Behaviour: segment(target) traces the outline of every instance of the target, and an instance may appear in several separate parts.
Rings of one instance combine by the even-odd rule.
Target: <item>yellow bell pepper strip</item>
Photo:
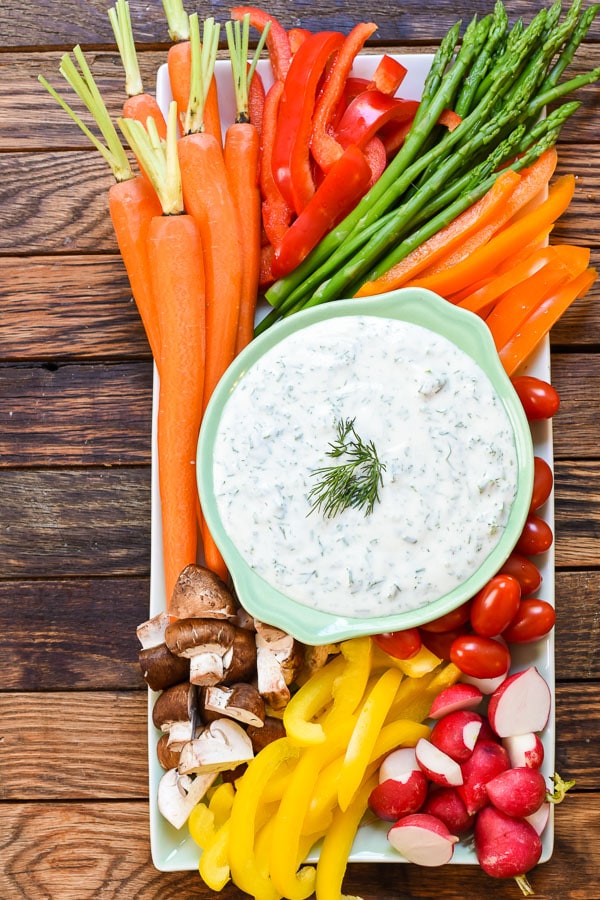
[[[249,764],[245,772],[237,783],[237,789],[231,812],[228,851],[232,879],[239,889],[248,893],[258,900],[279,900],[280,896],[273,884],[259,869],[254,850],[257,820],[262,803],[262,794],[273,773],[281,763],[300,753],[287,738],[281,738],[264,747]]]
[[[341,654],[347,663],[340,675],[335,679],[332,689],[333,705],[327,712],[322,723],[326,731],[335,728],[337,722],[346,718],[355,712],[363,698],[371,674],[373,643],[370,637],[366,636],[346,641],[341,644]]]
[[[192,810],[187,822],[189,834],[198,846],[203,850],[213,840],[216,832],[215,828],[214,815],[209,809],[206,803],[200,801]]]
[[[448,268],[443,267],[441,261],[439,272],[427,276],[424,272],[421,277],[408,282],[406,286],[417,286],[427,288],[445,296],[460,290],[484,276],[486,272],[494,268],[510,254],[516,251],[545,227],[555,222],[567,208],[574,194],[575,180],[572,173],[559,177],[549,190],[548,198],[537,207],[509,224],[467,257]]]
[[[407,676],[411,678],[417,679],[427,674],[437,668],[442,660],[438,657],[423,644],[419,651],[414,656],[407,659],[397,659],[394,664],[398,668]]]
[[[342,810],[347,810],[362,780],[375,743],[393,702],[402,678],[401,672],[391,668],[384,672],[371,690],[362,707],[347,747],[338,785],[338,803]]]
[[[396,289],[434,263],[480,228],[487,224],[505,204],[507,199],[521,180],[521,175],[510,169],[500,173],[493,185],[482,198],[467,209],[448,225],[442,229],[373,281],[365,282],[355,296],[366,296]]]
[[[361,820],[367,807],[369,795],[379,781],[375,775],[363,783],[355,793],[354,798],[345,811],[337,810],[333,821],[325,836],[321,849],[316,874],[316,897],[320,900],[343,900],[341,891],[348,858]]]
[[[542,303],[528,318],[519,332],[500,349],[499,356],[504,368],[509,376],[513,375],[521,364],[526,360],[550,329],[575,300],[585,295],[597,277],[597,270],[588,267],[584,272],[567,283],[546,299]]]
[[[420,738],[428,738],[431,730],[427,725],[408,719],[401,719],[384,725],[381,730],[373,747],[369,763],[377,762],[392,751],[400,747],[414,747]]]
[[[269,874],[274,885],[288,900],[303,900],[314,891],[315,867],[304,867],[297,873],[299,852],[304,821],[319,774],[323,767],[342,753],[355,727],[355,719],[348,716],[344,722],[340,721],[335,731],[329,734],[326,742],[303,750],[282,797],[275,819],[270,855]]]
[[[298,757],[294,757],[282,763],[272,777],[265,788],[263,794],[263,803],[278,803],[286,789],[290,777],[298,761]]]
[[[214,791],[210,798],[208,806],[214,817],[214,825],[215,829],[219,829],[229,818],[235,795],[235,789],[233,784],[229,782],[222,782]]]
[[[341,674],[346,663],[344,657],[340,655],[331,660],[304,684],[291,698],[284,711],[283,721],[288,739],[297,747],[314,745],[326,741],[326,735],[322,725],[312,721],[315,716],[325,708],[331,701],[333,686],[337,677]]]
[[[231,823],[228,819],[218,829],[207,847],[203,850],[199,862],[199,874],[206,885],[213,891],[220,891],[229,882],[231,874],[229,862],[228,849],[231,827]]]

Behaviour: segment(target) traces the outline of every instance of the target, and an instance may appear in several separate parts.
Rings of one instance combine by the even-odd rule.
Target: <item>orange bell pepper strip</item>
[[[515,222],[508,225],[469,256],[447,269],[443,268],[436,273],[428,276],[424,274],[419,278],[409,281],[409,285],[427,288],[444,296],[460,290],[483,277],[511,254],[520,248],[543,228],[555,222],[567,208],[573,196],[575,187],[575,177],[571,174],[560,177],[550,189],[548,199]]]
[[[422,278],[448,269],[464,259],[468,259],[476,250],[485,244],[504,227],[512,223],[513,219],[529,208],[529,204],[536,201],[547,188],[556,167],[558,156],[555,148],[549,148],[530,166],[520,172],[521,180],[507,201],[500,215],[486,224],[458,246],[435,262],[432,266],[421,273]]]
[[[548,262],[554,258],[554,250],[549,247],[544,247],[529,253],[524,259],[507,267],[504,271],[485,279],[483,284],[467,291],[462,299],[458,300],[456,305],[485,317],[501,296],[543,267]]]
[[[552,327],[575,300],[584,296],[597,278],[597,271],[592,268],[588,268],[548,297],[537,307],[523,324],[522,328],[503,346],[499,353],[500,359],[508,375],[512,376],[520,366],[530,355]]]
[[[315,106],[310,137],[310,146],[313,157],[323,172],[328,172],[336,161],[342,156],[344,149],[340,143],[331,133],[332,122],[342,100],[346,82],[356,57],[370,36],[376,31],[377,27],[375,23],[359,23],[351,31],[344,40],[327,74],[323,88]]]
[[[549,294],[565,283],[583,272],[589,265],[590,253],[589,249],[573,247],[568,249],[569,255],[554,248],[549,248],[553,252],[547,264],[508,291],[498,302],[486,318],[486,322],[491,332],[497,349],[503,347],[521,327],[526,319]]]
[[[496,215],[520,182],[521,176],[512,170],[506,170],[500,174],[493,185],[487,193],[452,222],[410,253],[403,259],[374,281],[365,282],[355,296],[367,296],[381,293],[398,288],[466,239],[476,230],[482,227]]]

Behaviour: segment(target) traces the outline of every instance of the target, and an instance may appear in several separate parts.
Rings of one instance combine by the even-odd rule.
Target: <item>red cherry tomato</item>
[[[451,647],[454,641],[458,636],[469,634],[469,629],[466,624],[454,630],[437,633],[429,631],[421,630],[421,636],[422,642],[430,651],[443,660],[450,660],[450,653]]]
[[[472,628],[478,635],[486,637],[493,637],[502,633],[510,624],[518,612],[521,595],[521,587],[517,579],[510,575],[500,574],[493,577],[474,598],[471,607],[470,617]]]
[[[503,633],[503,637],[510,643],[522,644],[534,642],[549,633],[555,624],[556,615],[553,606],[544,600],[536,598],[529,598],[521,601],[517,614],[508,627]]]
[[[420,626],[421,629],[428,632],[441,633],[458,628],[469,620],[470,610],[470,600],[456,608],[456,609],[438,618]]]
[[[413,628],[386,633],[378,634],[372,636],[373,641],[385,652],[389,655],[399,659],[407,659],[415,655],[421,648],[421,636],[418,628]]]
[[[534,513],[530,513],[527,518],[523,530],[515,548],[519,552],[529,556],[533,556],[544,552],[548,550],[552,544],[553,540],[552,528],[539,516]]]
[[[500,573],[512,575],[520,583],[522,596],[526,596],[538,590],[542,582],[542,577],[541,573],[537,567],[531,560],[519,553],[512,552],[501,568]]]
[[[507,672],[510,666],[510,654],[506,647],[498,641],[491,638],[474,635],[465,635],[457,637],[451,647],[450,656],[451,662],[455,665],[465,674],[478,678],[494,678]]]
[[[560,405],[560,399],[558,393],[549,383],[532,376],[517,376],[512,379],[512,384],[520,399],[526,416],[529,421],[552,418],[558,410]]]
[[[552,490],[553,484],[553,473],[551,468],[545,460],[536,456],[534,459],[534,475],[532,496],[530,508],[532,512],[538,510],[547,500]]]

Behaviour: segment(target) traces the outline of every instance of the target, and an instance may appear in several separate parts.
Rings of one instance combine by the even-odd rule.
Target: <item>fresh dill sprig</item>
[[[379,501],[379,488],[383,485],[382,474],[387,467],[380,461],[373,441],[365,443],[354,428],[355,418],[336,421],[337,436],[326,455],[334,459],[345,459],[336,465],[320,467],[310,474],[320,478],[319,482],[312,488],[308,496],[311,507],[310,513],[319,509],[325,517],[330,518],[350,507],[361,509],[366,507],[365,516],[370,515],[373,511],[375,503]]]

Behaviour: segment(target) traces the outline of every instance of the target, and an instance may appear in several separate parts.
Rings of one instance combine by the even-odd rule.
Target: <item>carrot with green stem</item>
[[[172,95],[178,106],[181,129],[185,131],[183,118],[187,109],[190,95],[191,63],[190,18],[183,6],[182,0],[162,0],[170,38],[174,42],[167,55],[167,64]],[[216,80],[211,77],[207,91],[204,113],[204,129],[221,142],[221,125]]]
[[[205,349],[205,303],[203,258],[200,231],[196,222],[184,209],[177,149],[177,103],[172,102],[169,109],[167,141],[161,141],[151,118],[146,130],[139,121],[120,119],[118,124],[133,152],[140,158],[160,200],[161,213],[152,218],[147,240],[153,290],[159,300],[158,309],[161,333],[160,375],[157,424],[157,452],[167,608],[177,577],[187,565],[197,562],[199,545],[197,521],[196,451],[202,413]]]
[[[270,28],[269,22],[263,31],[248,68],[250,17],[248,13],[242,21],[227,22],[225,27],[230,55],[236,105],[236,120],[226,131],[224,146],[224,160],[231,193],[237,212],[240,245],[242,256],[242,280],[235,354],[239,353],[252,339],[261,265],[261,196],[259,179],[260,161],[260,137],[257,127],[250,121],[249,102],[249,87]]]
[[[201,233],[206,280],[206,360],[203,408],[207,405],[220,378],[235,357],[242,284],[242,254],[240,244],[237,213],[229,185],[222,147],[215,137],[204,130],[204,109],[217,51],[219,28],[211,17],[203,25],[202,46],[200,42],[200,29],[197,14],[190,15],[190,38],[192,50],[192,64],[190,98],[185,120],[185,133],[178,143],[184,203],[187,210],[197,222]],[[226,569],[207,529],[203,525],[203,539],[206,564],[223,577],[227,577]]]
[[[73,51],[75,63],[69,54],[63,54],[59,70],[91,115],[104,141],[99,139],[42,75],[38,80],[85,134],[110,167],[116,182],[108,190],[108,206],[119,250],[129,279],[131,290],[141,318],[154,359],[158,366],[160,357],[160,334],[157,311],[152,290],[146,240],[151,218],[160,212],[160,203],[153,188],[143,176],[135,174],[80,46],[76,46]]]
[[[128,0],[116,0],[115,6],[109,9],[108,13],[125,74],[125,87],[127,98],[124,102],[122,112],[124,117],[135,119],[145,124],[149,116],[154,120],[159,134],[162,139],[166,139],[166,123],[162,112],[155,97],[144,91],[135,45]]]

